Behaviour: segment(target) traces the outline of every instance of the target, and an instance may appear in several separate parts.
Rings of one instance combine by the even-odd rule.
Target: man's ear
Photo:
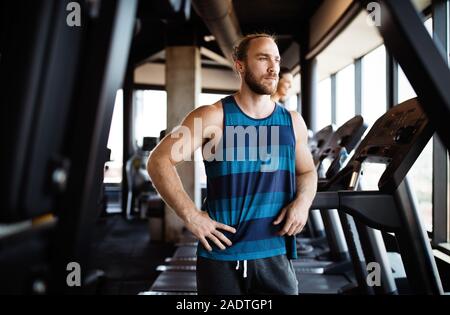
[[[235,63],[235,67],[237,71],[241,74],[244,72],[245,68],[245,67],[242,61],[238,60],[236,60]]]

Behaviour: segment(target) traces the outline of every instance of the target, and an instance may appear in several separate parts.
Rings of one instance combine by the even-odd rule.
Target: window
[[[355,116],[355,85],[354,64],[352,64],[337,73],[336,80],[336,123],[338,127],[345,123],[347,121]]]
[[[287,110],[292,111],[297,111],[298,105],[298,94],[292,94],[286,101],[286,102],[285,106]]]
[[[315,124],[317,128],[317,131],[331,124],[332,120],[331,113],[332,112],[331,105],[331,81],[330,77],[329,77],[319,82],[318,86],[317,95],[317,103],[316,120]]]
[[[386,112],[386,53],[384,45],[382,45],[366,55],[362,59],[362,116],[370,128],[377,119]]]
[[[123,149],[123,90],[118,90],[116,94],[114,109],[109,135],[107,147],[111,150],[111,154],[110,159],[112,159],[105,164],[105,168],[104,183],[120,183],[122,180],[122,171]]]
[[[134,94],[134,101],[135,105],[134,109],[135,124],[135,128],[134,132],[135,136],[134,140],[138,147],[142,146],[144,136],[145,137],[159,137],[161,131],[167,129],[167,96],[165,91],[151,90],[136,90]]]
[[[431,17],[427,19],[424,24],[427,30],[432,37],[433,37],[433,20]]]
[[[404,101],[417,96],[415,92],[405,74],[400,66],[398,66],[398,103],[400,103]],[[433,30],[432,25],[433,21],[432,18],[430,18],[426,20],[424,24],[427,30],[432,37],[433,35]]]
[[[386,54],[384,45],[382,45],[377,48],[366,55],[362,59],[362,80],[361,84],[362,88],[362,115],[366,124],[368,125],[368,132],[375,121],[386,112]],[[361,180],[362,187],[366,190],[378,190],[378,182],[382,174],[386,168],[384,164],[364,163],[363,166],[363,174]]]
[[[423,223],[428,231],[432,231],[433,222],[432,219],[432,182],[433,176],[432,167],[433,145],[433,139],[430,140],[411,169],[408,174],[409,182],[416,195],[418,203],[419,212],[421,215]]]
[[[398,66],[398,103],[401,103],[409,99],[413,98],[417,96],[415,92],[405,74],[400,66]]]
[[[208,105],[213,104],[225,97],[229,95],[228,94],[224,94],[208,93],[201,93],[200,98],[200,105]]]

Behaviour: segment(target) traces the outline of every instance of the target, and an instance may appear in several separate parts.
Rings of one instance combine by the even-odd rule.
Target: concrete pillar
[[[316,59],[308,60],[301,58],[301,94],[302,98],[301,102],[302,106],[302,117],[303,117],[308,129],[313,131],[317,131],[317,127],[315,124],[316,119],[317,103],[317,63]]]
[[[179,125],[184,117],[198,105],[201,89],[201,66],[200,51],[198,47],[194,46],[168,46],[166,49],[166,82],[165,82],[167,94],[167,132],[172,131],[173,128]],[[187,161],[180,164],[177,169],[185,190],[196,204],[199,209],[200,206],[200,187],[198,182],[198,178],[194,161]],[[170,241],[177,242],[184,224],[170,207],[166,206],[165,213],[165,235],[166,241]]]

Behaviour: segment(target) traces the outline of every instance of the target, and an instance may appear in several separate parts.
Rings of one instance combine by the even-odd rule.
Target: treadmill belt
[[[333,264],[333,262],[327,261],[314,261],[296,260],[292,260],[292,262],[293,266],[296,271],[296,273],[309,273],[322,274],[324,273],[326,268],[331,265]]]
[[[180,265],[161,265],[157,266],[156,270],[159,271],[196,271],[196,265],[182,265],[178,264]]]
[[[171,292],[153,291],[147,291],[139,293],[139,295],[197,295],[197,293],[195,292]]]
[[[174,266],[196,266],[197,259],[193,260],[171,260],[169,263],[169,265]]]
[[[173,256],[174,258],[187,257],[194,257],[196,256],[197,248],[196,246],[180,246],[175,252]]]
[[[338,294],[343,287],[352,283],[346,276],[342,275],[328,275],[308,274],[304,274],[296,271],[297,278],[299,283],[299,294]]]
[[[197,292],[196,279],[196,273],[191,271],[166,271],[161,273],[155,281],[151,288],[151,291],[174,292]]]
[[[196,293],[196,273],[191,271],[165,271],[160,274],[149,291],[144,294],[153,295],[160,295],[183,294]],[[299,281],[299,290],[300,294],[338,294],[342,288],[352,283],[345,275],[328,275],[304,274],[297,272],[297,278]]]
[[[174,264],[185,262],[190,262],[194,263],[197,261],[197,257],[195,256],[191,257],[168,257],[163,260],[167,263],[176,263]]]

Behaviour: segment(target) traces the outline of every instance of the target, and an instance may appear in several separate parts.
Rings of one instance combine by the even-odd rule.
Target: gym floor
[[[151,241],[147,221],[141,220],[135,220],[127,221],[120,215],[114,215],[100,218],[93,236],[93,242],[91,254],[91,264],[93,268],[101,270],[105,272],[105,278],[102,282],[99,288],[99,294],[107,295],[112,294],[130,294],[134,295],[140,292],[148,290],[160,272],[155,271],[157,266],[164,263],[164,259],[173,255],[175,249],[173,245],[157,241]]]

